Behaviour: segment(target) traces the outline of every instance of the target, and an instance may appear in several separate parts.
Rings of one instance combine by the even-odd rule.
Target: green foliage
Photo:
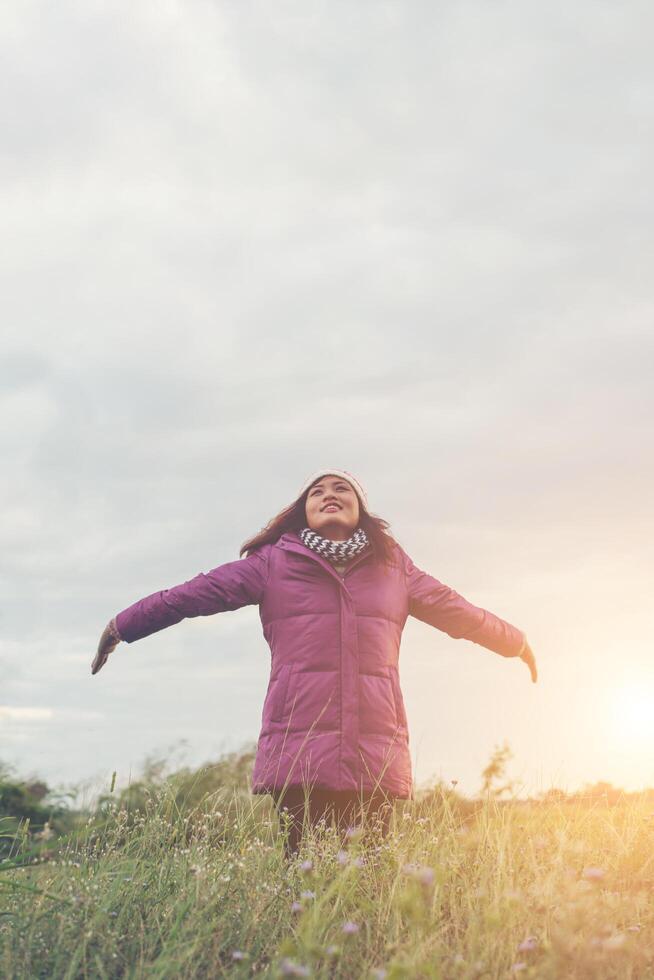
[[[117,795],[111,793],[101,796],[99,803],[100,810],[117,801],[120,806],[133,813],[144,811],[153,795],[165,790],[170,795],[180,812],[191,811],[208,798],[223,797],[233,800],[238,797],[247,798],[249,794],[249,780],[255,756],[255,748],[248,748],[238,752],[233,752],[225,755],[215,762],[194,770],[184,767],[170,774],[166,773],[167,763],[165,759],[149,758],[145,762],[141,779],[131,783]]]
[[[17,838],[33,838],[41,834],[41,839],[48,839],[50,835],[67,833],[75,824],[75,815],[66,806],[52,800],[52,792],[46,783],[39,781],[26,782],[16,779],[9,767],[0,763],[0,857],[10,854]]]

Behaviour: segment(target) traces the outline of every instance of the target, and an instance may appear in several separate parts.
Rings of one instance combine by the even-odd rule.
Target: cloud
[[[652,292],[648,262],[653,141],[648,126],[652,72],[647,29],[654,16],[640,1],[618,8],[556,3],[538,11],[515,2],[306,4],[132,4],[112,8],[34,2],[7,13],[0,57],[0,111],[3,121],[0,200],[6,244],[1,280],[4,336],[0,368],[1,447],[7,479],[0,488],[0,533],[2,704],[54,704],[51,772],[93,769],[98,742],[65,742],[77,732],[73,711],[98,711],[97,730],[123,756],[166,732],[171,710],[180,734],[198,719],[200,745],[223,732],[234,738],[256,736],[267,667],[255,610],[209,624],[183,624],[113,662],[114,673],[91,679],[88,667],[107,618],[136,599],[237,557],[240,544],[294,497],[305,476],[329,460],[362,476],[373,505],[422,564],[531,623],[543,623],[542,589],[567,611],[542,639],[561,652],[576,622],[570,594],[590,613],[611,567],[616,576],[612,630],[624,609],[647,602],[645,538],[652,467],[648,444],[652,402]],[[248,708],[232,711],[235,688]],[[434,641],[415,633],[416,650]],[[156,696],[148,685],[159,663]],[[135,691],[118,680],[127,669]]]
[[[0,705],[0,721],[24,723],[28,724],[33,722],[38,723],[46,721],[68,722],[97,720],[103,717],[102,713],[92,710],[58,708],[56,707],[14,706]]]
[[[30,722],[34,721],[38,722],[51,719],[54,714],[53,708],[35,707],[13,707],[0,705],[0,722],[4,720],[24,722]]]

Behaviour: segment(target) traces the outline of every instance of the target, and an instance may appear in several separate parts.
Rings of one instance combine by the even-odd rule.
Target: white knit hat
[[[368,510],[368,503],[366,493],[359,481],[351,474],[344,470],[332,469],[325,469],[313,473],[306,481],[298,493],[298,498],[314,483],[323,476],[331,475],[343,478],[347,482],[353,487],[367,510]]]

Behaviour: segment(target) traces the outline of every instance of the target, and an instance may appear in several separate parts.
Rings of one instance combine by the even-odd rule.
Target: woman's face
[[[313,484],[308,493],[305,506],[307,523],[310,528],[328,539],[346,541],[358,524],[360,513],[358,497],[352,486],[341,477],[327,476]]]

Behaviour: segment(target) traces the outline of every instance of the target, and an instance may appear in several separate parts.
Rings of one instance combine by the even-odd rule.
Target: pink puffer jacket
[[[129,643],[190,617],[210,615],[252,604],[259,606],[264,635],[271,649],[271,670],[253,776],[253,792],[262,793],[292,785],[306,784],[333,790],[372,791],[375,787],[400,798],[411,797],[412,783],[407,724],[398,675],[400,639],[409,614],[457,638],[466,638],[508,658],[519,654],[524,638],[518,629],[489,612],[471,604],[453,590],[418,568],[398,544],[391,567],[382,565],[371,548],[351,561],[342,578],[329,562],[305,546],[296,533],[290,531],[247,557],[225,564],[173,588],[150,595],[119,613],[115,619],[122,638]]]

